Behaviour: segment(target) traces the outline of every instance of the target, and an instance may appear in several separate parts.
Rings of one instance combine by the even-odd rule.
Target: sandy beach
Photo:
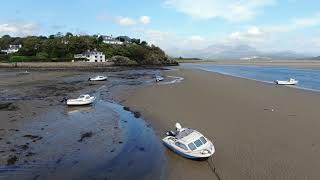
[[[188,160],[176,155],[172,151],[166,150],[169,165],[166,172],[166,179],[212,179],[231,180],[235,179],[252,180],[270,180],[279,179],[283,180],[320,179],[318,168],[320,164],[320,131],[320,110],[320,93],[285,87],[277,87],[273,85],[250,80],[197,70],[180,69],[176,71],[166,72],[166,75],[185,77],[181,83],[165,85],[156,85],[135,89],[122,94],[120,98],[124,104],[132,109],[141,111],[144,119],[150,121],[160,139],[165,131],[173,128],[176,121],[185,126],[191,127],[200,131],[214,142],[216,150],[211,163]]]

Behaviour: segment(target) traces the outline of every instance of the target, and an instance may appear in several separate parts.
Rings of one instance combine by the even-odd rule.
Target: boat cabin
[[[175,143],[175,145],[184,150],[187,151],[192,150],[190,151],[201,150],[203,145],[207,143],[207,141],[205,137],[201,134],[198,132],[188,128],[184,128],[186,129],[182,129],[175,137],[177,139]]]
[[[81,95],[81,97],[80,95],[78,99],[82,99],[87,100],[91,98],[90,95]]]

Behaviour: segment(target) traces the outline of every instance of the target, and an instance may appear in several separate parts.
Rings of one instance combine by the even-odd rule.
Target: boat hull
[[[89,81],[105,81],[109,78],[106,77],[102,77],[104,78],[90,78]]]
[[[297,81],[293,82],[283,81],[276,81],[274,82],[278,85],[296,85],[299,83]]]
[[[179,155],[188,159],[195,160],[205,160],[212,156],[213,154],[214,153],[209,154],[193,155],[189,153],[184,153],[186,152],[181,151],[176,148],[169,142],[165,139],[163,139],[163,144],[167,147],[172,151]]]
[[[95,100],[95,98],[92,98],[92,99],[85,101],[72,100],[68,100],[67,103],[68,106],[83,106],[92,104]]]

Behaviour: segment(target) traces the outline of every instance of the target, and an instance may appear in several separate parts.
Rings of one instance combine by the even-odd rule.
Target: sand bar
[[[320,179],[320,173],[317,169],[320,165],[320,119],[320,97],[319,93],[285,87],[277,87],[273,85],[204,71],[181,69],[177,71],[167,72],[166,75],[180,76],[186,79],[182,82],[177,84],[163,85],[155,85],[131,91],[122,95],[125,104],[134,109],[141,111],[145,119],[149,120],[155,128],[159,136],[163,136],[164,131],[172,128],[177,121],[181,122],[183,125],[197,129],[213,141],[216,147],[216,153],[213,158],[213,164],[215,168],[216,174],[213,173],[207,162],[197,162],[184,159],[167,150],[169,165],[167,172],[168,179],[239,179],[250,180],[258,179],[263,180],[280,179],[284,180],[303,179]]]

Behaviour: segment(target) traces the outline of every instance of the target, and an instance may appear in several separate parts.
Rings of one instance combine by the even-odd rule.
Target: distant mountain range
[[[237,60],[237,59],[247,60],[256,59],[254,60],[261,59],[271,59],[294,60],[299,59],[310,58],[310,56],[303,54],[296,53],[292,51],[269,52],[263,52],[256,49],[250,46],[246,45],[234,45],[236,46],[228,45],[224,45],[216,44],[203,49],[193,50],[181,51],[183,50],[176,49],[169,51],[169,55],[180,57],[178,56],[189,57],[195,57],[203,59],[218,60],[228,59],[229,60]]]

